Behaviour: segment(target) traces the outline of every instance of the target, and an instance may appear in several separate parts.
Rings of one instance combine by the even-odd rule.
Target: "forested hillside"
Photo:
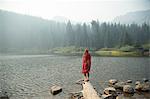
[[[150,26],[145,23],[141,25],[133,24],[128,25],[112,23],[101,23],[98,21],[91,20],[90,24],[85,23],[79,24],[72,24],[70,20],[66,23],[59,23],[51,20],[47,20],[40,18],[31,16],[23,15],[5,11],[0,10],[0,50],[1,52],[5,52],[13,50],[25,50],[27,49],[34,50],[38,49],[43,50],[48,50],[52,48],[59,47],[69,46],[86,47],[94,48],[98,49],[106,47],[109,48],[116,47],[120,47],[126,45],[140,45],[145,44],[150,42]]]
[[[144,10],[140,11],[130,12],[124,15],[118,16],[112,21],[114,22],[124,24],[130,24],[135,23],[140,25],[144,23],[150,24],[150,9],[148,10]]]

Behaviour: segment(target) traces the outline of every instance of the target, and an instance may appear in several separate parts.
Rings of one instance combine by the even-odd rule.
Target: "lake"
[[[75,82],[83,77],[81,73],[81,56],[68,56],[46,55],[1,55],[0,58],[0,95],[4,95],[5,94],[10,96],[10,99],[68,99],[69,95],[67,95],[71,92],[74,92],[82,90],[80,85],[76,85]],[[117,79],[121,81],[125,81],[129,79],[133,80],[133,84],[136,80],[142,80],[142,78],[146,78],[150,79],[150,58],[146,57],[100,57],[92,56],[92,66],[90,74],[90,80],[92,84],[100,94],[106,85],[108,80],[113,78]],[[55,96],[53,96],[49,93],[49,89],[53,84],[61,85],[63,88],[63,92]],[[145,95],[143,95],[144,98],[147,99]]]

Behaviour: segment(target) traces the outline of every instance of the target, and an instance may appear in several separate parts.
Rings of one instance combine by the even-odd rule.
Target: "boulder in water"
[[[109,87],[104,89],[104,94],[108,95],[109,94],[116,95],[116,89],[112,87]]]
[[[61,92],[62,91],[62,87],[55,85],[50,88],[50,92],[54,95],[55,95]]]
[[[140,83],[140,81],[136,81],[135,84],[135,85],[139,85]]]
[[[149,80],[147,78],[143,78],[143,82],[148,82]]]
[[[123,92],[131,94],[134,93],[134,89],[133,88],[131,85],[124,85],[123,88]]]
[[[1,96],[0,99],[9,99],[9,97],[7,96]]]
[[[111,79],[110,78],[109,83],[113,85],[117,83],[118,81],[115,79]]]
[[[105,95],[107,94],[103,94],[102,97],[102,99],[116,99],[116,96],[114,96],[111,94]]]
[[[124,82],[119,82],[115,84],[114,87],[114,88],[123,90],[123,87],[127,84]]]
[[[76,84],[82,85],[84,81],[83,79],[80,79],[76,81]]]
[[[142,83],[140,83],[135,86],[135,89],[138,91],[145,91],[143,92],[148,91],[150,91],[150,83],[149,82],[145,82],[145,83],[140,84]]]
[[[141,85],[143,84],[137,83],[135,87],[135,90],[140,91],[141,91],[143,86]]]
[[[132,80],[127,80],[126,83],[132,83]]]
[[[70,93],[71,95],[69,99],[83,99],[83,93],[81,92],[77,92],[79,93]]]
[[[142,87],[142,91],[150,91],[150,83],[148,82],[144,83],[143,83]]]

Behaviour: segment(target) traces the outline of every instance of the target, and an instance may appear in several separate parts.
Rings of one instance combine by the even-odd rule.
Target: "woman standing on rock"
[[[84,81],[89,81],[89,74],[91,66],[91,56],[87,48],[86,48],[84,53],[82,57],[82,72],[84,75]]]

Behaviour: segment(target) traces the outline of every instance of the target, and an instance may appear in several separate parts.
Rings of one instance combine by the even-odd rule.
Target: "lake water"
[[[82,90],[80,85],[76,85],[75,82],[83,77],[81,73],[81,56],[66,56],[44,55],[1,55],[0,58],[0,94],[2,95],[6,94],[10,96],[10,99],[68,99],[69,95],[67,95],[71,92],[74,92]],[[90,76],[90,80],[92,84],[100,94],[102,91],[106,84],[108,80],[114,78],[123,81],[130,79],[133,80],[133,84],[136,80],[141,80],[142,78],[146,78],[150,79],[150,58],[142,57],[99,57],[93,56],[92,59],[92,66]],[[63,88],[63,92],[55,96],[53,96],[49,93],[49,89],[53,84],[61,85]],[[143,95],[144,98],[147,99],[146,96]]]

